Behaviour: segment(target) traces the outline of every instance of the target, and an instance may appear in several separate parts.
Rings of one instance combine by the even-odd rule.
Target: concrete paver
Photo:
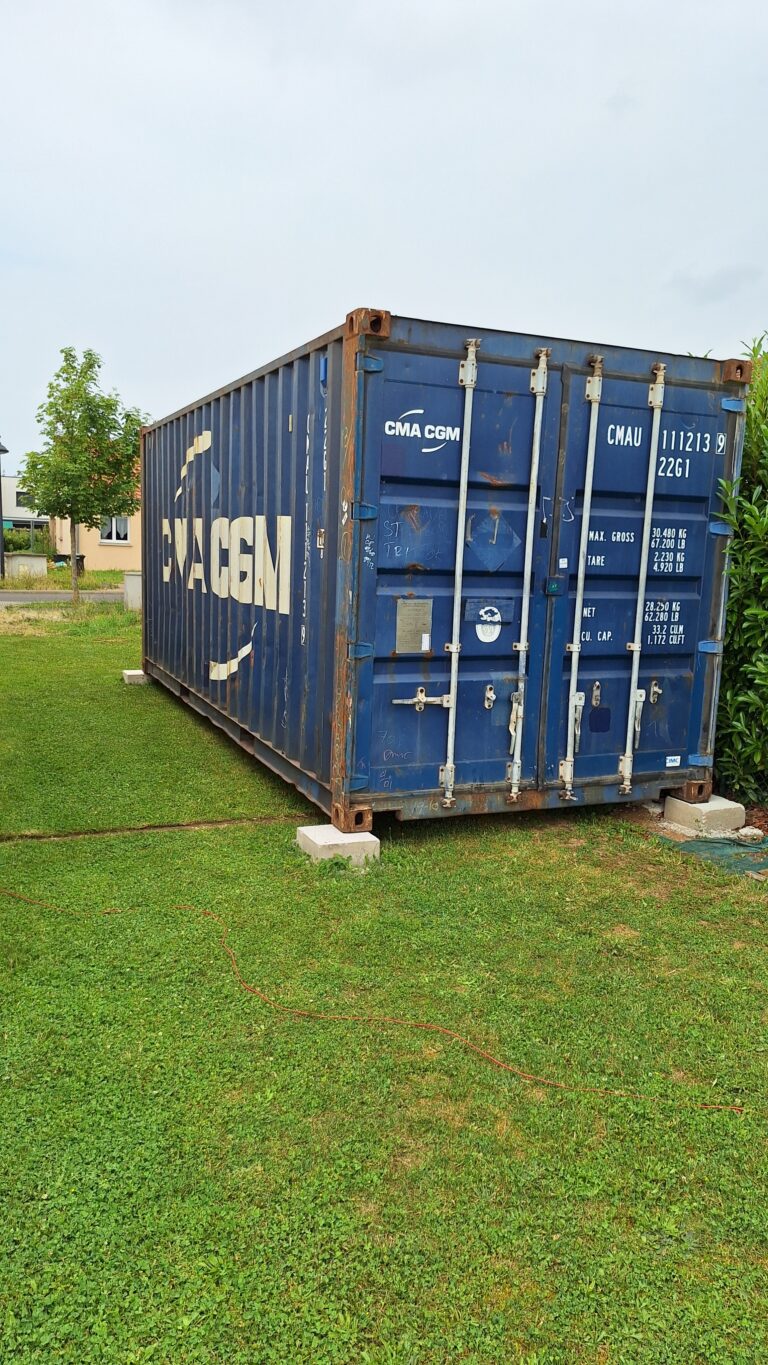
[[[339,831],[331,824],[326,825],[306,826],[297,828],[297,844],[314,861],[330,858],[335,856],[347,859],[356,867],[363,867],[369,859],[378,859],[380,855],[380,840],[370,832],[344,833]]]

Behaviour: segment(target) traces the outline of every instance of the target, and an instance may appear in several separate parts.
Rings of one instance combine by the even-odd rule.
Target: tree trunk
[[[70,523],[71,576],[72,594],[72,601],[74,605],[79,605],[79,585],[77,569],[77,526],[75,521],[71,518]]]

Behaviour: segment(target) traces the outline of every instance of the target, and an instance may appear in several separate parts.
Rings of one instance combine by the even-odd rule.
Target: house
[[[77,553],[84,557],[86,570],[139,570],[141,566],[141,516],[139,511],[132,516],[106,518],[98,528],[77,527]],[[68,557],[71,551],[69,518],[50,518],[50,542],[56,554]]]
[[[23,480],[16,475],[8,476],[3,475],[0,481],[0,504],[4,529],[20,529],[24,530],[43,529],[48,525],[48,519],[43,515],[39,514],[31,504],[23,485]]]

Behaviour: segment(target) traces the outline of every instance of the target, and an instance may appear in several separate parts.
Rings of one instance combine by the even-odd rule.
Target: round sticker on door
[[[486,643],[494,642],[499,636],[501,632],[501,614],[499,609],[493,606],[483,606],[478,613],[479,619],[475,627],[477,636],[480,641]]]

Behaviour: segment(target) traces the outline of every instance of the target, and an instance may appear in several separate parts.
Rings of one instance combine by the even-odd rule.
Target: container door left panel
[[[455,596],[462,443],[466,413],[465,392],[459,383],[459,358],[381,351],[382,370],[367,379],[363,500],[376,511],[361,527],[359,636],[372,644],[372,658],[360,671],[362,704],[355,753],[355,782],[397,808],[397,794],[430,792],[436,814],[440,809],[447,751],[452,629]],[[463,579],[460,594],[459,662],[455,717],[455,795],[473,786],[505,788],[513,752],[522,606],[535,409],[531,388],[531,361],[515,364],[485,360],[480,348],[471,418],[466,513],[462,529]],[[554,480],[560,400],[560,375],[549,375],[538,476],[534,481],[535,521],[531,531],[532,573],[529,596],[530,635],[540,640],[547,621],[543,588],[549,553],[548,493]],[[528,651],[526,728],[522,736],[522,788],[537,785],[537,732],[541,697],[543,649]]]

